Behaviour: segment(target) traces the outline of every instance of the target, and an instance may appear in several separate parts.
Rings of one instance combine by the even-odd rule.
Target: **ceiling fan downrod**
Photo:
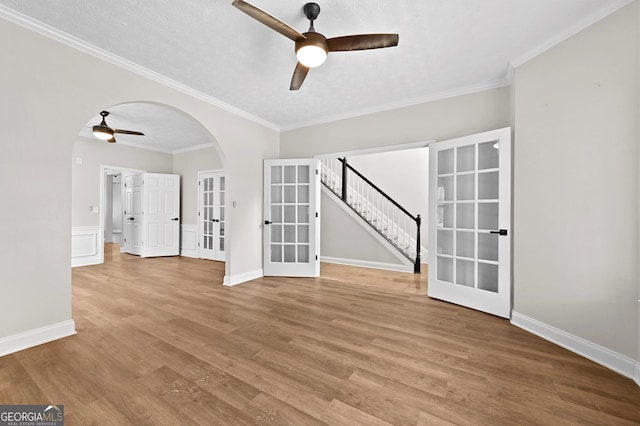
[[[320,12],[320,6],[316,3],[311,2],[304,4],[303,11],[305,15],[310,22],[309,32],[316,32],[313,23],[317,18]]]

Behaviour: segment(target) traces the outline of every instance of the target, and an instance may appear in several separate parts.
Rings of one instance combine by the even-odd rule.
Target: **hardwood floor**
[[[64,403],[66,425],[112,424],[117,425],[261,425],[284,424],[307,425],[515,425],[526,424],[553,425],[623,425],[640,423],[640,389],[633,381],[511,325],[508,321],[424,297],[425,277],[323,264],[321,279],[264,278],[233,287],[221,287],[224,263],[185,258],[135,259],[73,269],[73,314],[79,334],[0,358],[0,403]]]

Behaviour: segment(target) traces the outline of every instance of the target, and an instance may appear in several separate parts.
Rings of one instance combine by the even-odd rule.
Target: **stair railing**
[[[321,180],[324,185],[335,194],[391,244],[413,263],[415,273],[420,273],[420,231],[421,219],[420,215],[413,215],[349,164],[345,157],[335,159],[322,159],[322,167]]]

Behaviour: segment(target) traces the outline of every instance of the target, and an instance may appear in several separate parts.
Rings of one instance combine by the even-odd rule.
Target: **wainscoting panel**
[[[185,257],[198,258],[199,256],[197,244],[197,225],[181,224],[181,234],[180,255]]]
[[[102,260],[100,256],[99,244],[102,244],[102,238],[100,238],[100,228],[96,226],[89,227],[72,227],[72,233],[71,246],[72,256],[71,263],[72,267],[100,264]]]

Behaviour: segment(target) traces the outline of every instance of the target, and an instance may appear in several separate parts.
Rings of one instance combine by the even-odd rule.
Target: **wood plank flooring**
[[[322,279],[264,278],[233,287],[221,286],[224,263],[184,258],[143,259],[125,256],[124,261],[73,269],[73,313],[78,335],[0,358],[0,403],[64,404],[66,425],[509,425],[640,425],[640,389],[633,381],[511,325],[508,321],[427,298],[425,276],[370,270],[322,264]]]

